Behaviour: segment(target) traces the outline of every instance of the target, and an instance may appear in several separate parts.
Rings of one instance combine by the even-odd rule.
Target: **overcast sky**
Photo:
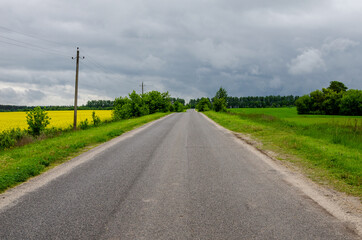
[[[0,0],[0,104],[33,105],[72,105],[74,100],[75,61],[70,58],[76,55],[76,47],[80,47],[80,54],[86,58],[80,61],[79,92],[79,104],[85,104],[88,100],[103,99],[113,99],[135,90],[140,93],[142,80],[145,84],[145,91],[169,91],[173,97],[189,98],[213,97],[220,86],[224,87],[230,96],[301,95],[306,94],[313,90],[328,87],[330,81],[343,81],[348,88],[362,89],[362,0],[305,0],[301,1],[281,0],[151,0],[83,0]]]

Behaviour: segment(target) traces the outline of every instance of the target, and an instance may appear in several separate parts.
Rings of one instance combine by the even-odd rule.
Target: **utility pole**
[[[144,93],[144,84],[143,81],[141,87],[142,85],[142,96]]]
[[[75,86],[75,91],[74,108],[74,120],[73,127],[74,131],[76,130],[77,126],[77,107],[78,89],[78,84],[79,66],[79,47],[77,47],[77,54],[76,58],[72,57],[72,59],[76,59],[76,69]],[[81,58],[84,59],[84,56]]]

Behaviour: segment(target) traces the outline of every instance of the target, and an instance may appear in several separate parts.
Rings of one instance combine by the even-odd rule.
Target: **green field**
[[[362,117],[335,116],[313,115],[298,115],[295,108],[246,108],[244,109],[230,109],[228,113],[205,112],[205,114],[221,125],[233,131],[247,134],[261,142],[263,144],[259,148],[266,150],[271,150],[277,153],[280,160],[286,160],[292,162],[303,169],[307,175],[316,181],[325,184],[331,185],[336,189],[362,198]]]
[[[273,116],[295,124],[304,126],[316,124],[321,124],[326,123],[337,126],[356,126],[356,123],[360,127],[362,127],[362,116],[346,116],[324,115],[298,115],[296,108],[237,108],[235,109],[229,109],[229,111],[233,113],[250,114],[263,114]]]
[[[88,148],[107,141],[137,127],[160,118],[170,113],[156,113],[133,119],[123,120],[101,125],[101,126],[79,131],[63,132],[57,137],[37,141],[24,146],[0,151],[0,193],[8,188],[16,185],[53,167],[66,161],[71,157],[75,156]]]

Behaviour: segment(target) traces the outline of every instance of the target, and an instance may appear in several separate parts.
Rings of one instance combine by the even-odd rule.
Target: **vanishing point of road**
[[[335,218],[302,192],[284,180],[283,175],[265,162],[260,155],[254,153],[246,144],[242,144],[230,133],[218,127],[200,113],[190,110],[185,113],[176,113],[121,136],[91,150],[68,162],[5,193],[0,196],[0,239],[228,239],[359,239],[357,235],[344,223]]]

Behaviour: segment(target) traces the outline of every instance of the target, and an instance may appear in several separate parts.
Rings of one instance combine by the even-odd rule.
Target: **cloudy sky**
[[[86,58],[80,61],[79,92],[79,103],[83,104],[92,99],[111,99],[125,95],[133,90],[141,91],[140,83],[145,82],[145,90],[169,91],[173,97],[185,98],[212,97],[221,85],[233,96],[302,95],[329,85],[330,81],[343,81],[348,88],[362,89],[362,0],[305,0],[301,1],[279,0],[148,0],[83,0],[0,0],[0,104],[33,105],[72,105],[74,95],[75,61],[70,58],[76,55],[76,47],[80,47],[80,54]]]

